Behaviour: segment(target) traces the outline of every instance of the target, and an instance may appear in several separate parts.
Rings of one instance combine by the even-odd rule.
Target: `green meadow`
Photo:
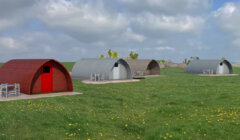
[[[130,140],[136,139],[159,140],[171,139],[176,140],[184,139],[200,140],[204,139],[209,140],[229,140],[240,139],[240,76],[216,77],[201,77],[197,75],[185,73],[185,69],[179,68],[165,68],[160,70],[162,76],[143,79],[139,82],[98,85],[88,85],[76,80],[73,81],[75,91],[83,93],[82,95],[64,96],[60,97],[0,102],[0,139],[30,139],[39,140],[46,139],[53,140],[70,139],[93,140],[99,139],[106,140],[121,140],[125,139]],[[70,72],[74,63],[63,63]],[[240,68],[235,67],[235,73],[240,73]]]

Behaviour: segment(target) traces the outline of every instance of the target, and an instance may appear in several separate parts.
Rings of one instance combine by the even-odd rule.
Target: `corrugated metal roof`
[[[84,59],[80,59],[74,66],[72,70],[72,78],[79,79],[89,79],[91,73],[100,73],[105,75],[105,79],[108,80],[109,78],[109,74],[111,73],[112,69],[114,66],[114,64],[120,61],[124,63],[125,63],[126,66],[128,70],[128,77],[131,78],[131,71],[128,65],[125,60],[121,59],[105,58],[101,59],[97,58],[82,58]]]
[[[217,72],[218,67],[220,64],[221,63],[226,63],[228,67],[231,74],[233,73],[232,65],[226,60],[194,60],[192,61],[188,64],[186,72],[191,73],[203,73],[203,71],[208,70],[213,70],[213,74],[216,74]]]

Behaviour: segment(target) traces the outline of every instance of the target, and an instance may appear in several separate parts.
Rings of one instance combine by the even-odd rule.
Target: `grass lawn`
[[[73,67],[75,63],[76,62],[62,62],[62,64],[66,67],[69,72],[71,72]]]
[[[114,139],[118,140],[127,139],[147,139],[151,140],[168,139],[186,139],[199,140],[204,139],[215,140],[240,139],[240,76],[226,77],[202,77],[195,75],[184,73],[186,69],[176,68],[164,68],[160,73],[166,76],[143,79],[139,82],[133,83],[126,83],[99,85],[87,85],[83,84],[79,81],[73,81],[74,85],[74,90],[83,93],[83,95],[67,96],[51,98],[26,100],[5,102],[0,102],[0,139],[36,139],[34,140],[50,139],[54,140],[59,139],[80,139],[84,140],[91,139]],[[235,73],[239,73],[240,68],[235,68]],[[72,64],[63,64],[70,68],[71,69]]]

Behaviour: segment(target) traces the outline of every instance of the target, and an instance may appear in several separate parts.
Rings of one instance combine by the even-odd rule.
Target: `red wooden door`
[[[44,93],[49,92],[53,92],[53,75],[52,66],[50,65],[43,65],[41,71],[41,92]]]

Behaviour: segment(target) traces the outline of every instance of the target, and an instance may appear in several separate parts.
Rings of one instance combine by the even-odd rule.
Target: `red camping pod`
[[[73,86],[71,77],[66,69],[62,64],[57,61],[53,59],[14,59],[16,60],[11,60],[4,64],[0,69],[0,84],[5,83],[11,84],[15,83],[19,83],[20,85],[21,93],[30,94],[39,93],[58,92],[69,91],[73,91]]]

